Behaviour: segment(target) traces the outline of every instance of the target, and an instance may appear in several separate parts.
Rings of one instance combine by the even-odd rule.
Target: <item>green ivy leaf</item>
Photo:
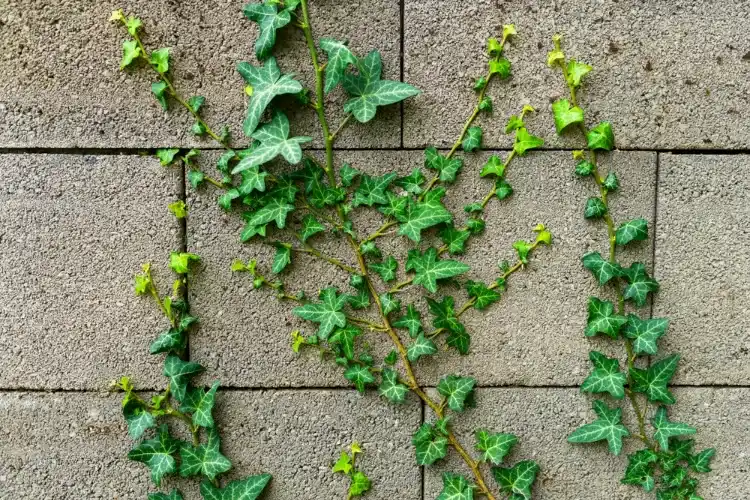
[[[241,195],[248,195],[254,191],[263,192],[265,191],[265,179],[268,174],[266,171],[261,171],[259,165],[255,165],[251,167],[243,170],[241,172],[242,181],[240,185],[237,189]]]
[[[620,276],[622,269],[619,264],[610,262],[602,258],[601,254],[598,252],[592,252],[582,256],[582,262],[585,268],[590,270],[597,279],[600,285],[604,285],[613,278]]]
[[[386,204],[388,201],[386,194],[387,189],[397,176],[397,173],[389,173],[376,177],[372,177],[366,174],[361,175],[360,183],[354,194],[353,202],[353,206],[365,205],[370,206],[374,204]]]
[[[433,326],[436,328],[444,328],[450,331],[460,331],[464,329],[455,314],[454,304],[454,300],[452,296],[445,296],[440,303],[428,297],[424,297],[428,303],[429,308],[434,317],[433,322]]]
[[[301,144],[312,141],[310,137],[303,136],[289,138],[289,120],[283,112],[275,111],[271,122],[262,125],[252,132],[251,137],[260,142],[259,146],[253,148],[249,154],[242,159],[232,171],[232,175],[268,162],[280,155],[291,164],[298,164],[302,159],[302,153]]]
[[[384,362],[386,365],[393,366],[398,360],[398,354],[395,350],[391,350],[388,355],[384,358]]]
[[[259,475],[251,476],[245,479],[232,481],[223,488],[218,488],[209,482],[205,481],[201,483],[200,490],[204,500],[256,500],[261,494],[272,477],[270,474],[261,474]]]
[[[544,144],[544,140],[536,136],[530,135],[525,127],[521,127],[516,132],[513,149],[517,155],[524,156],[526,152],[531,149],[535,149],[540,147]]]
[[[581,392],[602,393],[608,393],[616,399],[623,399],[625,394],[625,388],[624,386],[627,381],[627,376],[620,371],[619,361],[608,357],[596,351],[591,351],[589,356],[594,368],[590,375],[585,379],[581,386]]]
[[[454,182],[458,173],[463,166],[463,161],[459,158],[451,158],[449,159],[438,152],[436,148],[430,147],[425,150],[425,167],[435,170],[439,173],[439,179],[443,182],[449,183]]]
[[[148,500],[183,500],[182,494],[178,490],[174,489],[168,494],[158,492],[156,493],[148,493]]]
[[[129,391],[123,401],[123,415],[128,426],[128,435],[133,439],[139,439],[144,433],[148,429],[156,427],[156,422],[154,418],[145,406],[142,401],[133,397]]]
[[[621,272],[621,276],[627,279],[628,283],[624,290],[624,298],[633,300],[639,307],[645,305],[647,298],[649,292],[656,293],[659,289],[659,285],[657,281],[649,276],[645,269],[645,265],[637,262],[632,264],[629,268],[623,268]]]
[[[396,179],[395,184],[403,189],[408,193],[419,195],[422,191],[421,185],[426,179],[419,168],[415,168],[410,175]]]
[[[384,368],[382,374],[382,380],[378,391],[380,395],[385,397],[390,401],[394,403],[404,403],[408,388],[398,380],[398,374],[395,370],[388,368]]]
[[[566,76],[566,80],[569,86],[576,88],[580,86],[582,78],[592,70],[591,66],[587,64],[578,62],[573,59],[570,59],[567,66]]]
[[[517,252],[520,261],[524,264],[528,264],[528,257],[529,253],[533,247],[532,244],[523,240],[519,240],[514,242],[512,246]]]
[[[169,48],[162,48],[151,52],[150,58],[150,62],[153,67],[158,73],[163,74],[167,73],[169,68]]]
[[[602,150],[611,151],[614,146],[614,136],[609,122],[602,122],[587,132],[586,135],[588,148],[592,150]]]
[[[689,465],[695,472],[702,473],[706,473],[711,472],[710,463],[716,451],[714,448],[710,448],[703,450],[697,454],[689,456],[687,462],[688,460]]]
[[[610,409],[603,401],[596,400],[592,403],[594,411],[599,417],[596,421],[582,426],[572,433],[568,438],[568,442],[575,443],[589,443],[603,440],[607,440],[610,452],[615,455],[619,455],[622,449],[622,438],[630,435],[629,431],[621,422],[621,408]]]
[[[200,262],[200,257],[194,253],[180,252],[170,252],[170,268],[176,273],[181,274],[185,274],[189,272],[189,267],[191,262]]]
[[[263,66],[257,67],[245,62],[239,63],[237,69],[243,78],[254,90],[248,106],[247,115],[243,124],[243,130],[247,136],[251,136],[256,129],[263,113],[274,97],[284,94],[295,94],[302,91],[302,85],[289,74],[282,75],[274,57],[270,57]]]
[[[212,414],[215,401],[215,396],[219,386],[219,382],[217,380],[207,392],[204,388],[193,388],[189,389],[186,395],[185,401],[181,404],[180,409],[183,413],[188,413],[192,414],[192,420],[194,425],[208,428],[214,427],[214,420]]]
[[[633,314],[629,314],[627,320],[623,333],[627,338],[632,339],[633,350],[635,354],[643,354],[652,355],[657,353],[657,342],[666,332],[669,322],[668,318],[653,318],[644,320]]]
[[[426,196],[424,202],[414,202],[408,203],[401,218],[401,223],[398,234],[406,236],[413,241],[418,243],[421,239],[421,231],[441,223],[447,222],[451,222],[453,218],[451,213],[445,207],[440,199],[445,192],[443,189],[437,189],[427,193],[432,196]]]
[[[481,148],[482,140],[482,131],[481,127],[473,126],[468,129],[464,138],[462,142],[462,149],[467,153],[471,152],[475,152]]]
[[[363,393],[367,384],[371,384],[375,382],[375,378],[368,367],[354,364],[347,369],[344,374],[345,378],[353,383],[358,391]]]
[[[572,106],[568,99],[559,99],[552,104],[552,107],[556,129],[558,135],[562,133],[564,129],[573,124],[584,124],[584,119],[583,110],[577,106]]]
[[[151,88],[153,94],[162,107],[163,110],[168,110],[168,104],[166,98],[167,86],[165,82],[161,81],[152,83]]]
[[[276,252],[274,256],[272,268],[272,272],[276,274],[281,273],[291,262],[291,247],[286,244],[276,243]]]
[[[462,274],[471,268],[467,265],[458,261],[448,259],[442,260],[438,259],[436,248],[430,248],[420,255],[413,254],[406,264],[406,270],[415,272],[413,283],[417,285],[421,285],[430,292],[435,293],[437,290],[437,280],[449,278]]]
[[[442,476],[443,488],[436,500],[473,500],[474,496],[474,491],[473,487],[463,476],[445,471]]]
[[[588,303],[588,314],[587,325],[585,331],[585,336],[594,336],[600,333],[607,335],[612,338],[617,338],[621,327],[626,324],[627,318],[621,315],[614,313],[614,305],[609,301],[603,301],[595,297],[590,297]]]
[[[604,180],[603,179],[602,185],[608,192],[612,192],[617,190],[619,186],[619,182],[617,177],[614,172],[609,172]]]
[[[576,165],[575,169],[575,173],[580,176],[587,176],[592,174],[596,168],[594,164],[586,160],[580,160]]]
[[[353,360],[355,352],[354,349],[355,340],[357,336],[361,335],[361,330],[347,323],[343,328],[337,328],[330,336],[328,340],[329,344],[339,344],[341,347],[345,357],[349,360]]]
[[[335,473],[340,472],[347,475],[351,473],[353,467],[351,463],[351,457],[346,451],[342,451],[340,457],[337,461],[332,468],[332,472]]]
[[[460,412],[464,410],[466,400],[472,392],[477,381],[470,377],[463,377],[455,375],[448,375],[439,381],[437,388],[438,392],[446,398],[448,406],[452,411]]]
[[[648,492],[653,491],[655,484],[654,471],[655,463],[657,460],[657,454],[648,448],[627,456],[629,461],[625,474],[621,482],[627,484],[641,486]]]
[[[493,105],[492,100],[490,96],[484,96],[478,105],[478,109],[481,111],[485,111],[489,113],[492,113],[493,109]]]
[[[170,354],[165,359],[163,372],[164,376],[168,377],[170,382],[170,389],[176,400],[182,403],[185,399],[187,391],[187,387],[190,379],[205,370],[199,363],[194,362],[184,361],[174,354]]]
[[[497,74],[500,79],[506,79],[510,77],[511,73],[511,62],[507,59],[502,57],[496,60],[489,60],[489,68],[490,74]]]
[[[351,477],[351,482],[348,493],[351,498],[361,496],[365,493],[371,488],[371,481],[364,473],[360,471],[356,471]]]
[[[660,448],[664,451],[669,451],[669,438],[682,435],[696,434],[696,428],[683,423],[669,421],[666,408],[660,405],[651,421],[655,431],[654,438],[659,444]]]
[[[465,244],[470,235],[470,231],[457,229],[452,225],[448,225],[439,232],[439,236],[450,254],[455,255],[464,253],[465,249]]]
[[[584,213],[584,217],[587,219],[593,219],[602,218],[607,212],[607,207],[601,199],[597,197],[592,197],[587,200]]]
[[[669,390],[668,385],[677,368],[680,357],[679,353],[658,361],[647,369],[630,368],[630,376],[632,380],[631,389],[636,392],[645,394],[650,402],[662,402],[666,404],[674,404],[675,398]]]
[[[492,472],[500,490],[510,495],[510,500],[530,500],[532,494],[531,489],[539,470],[539,465],[535,462],[530,460],[526,460],[518,463],[512,467],[508,468],[500,467],[493,467]]]
[[[321,38],[319,41],[320,48],[327,54],[328,60],[326,65],[325,82],[325,92],[327,93],[334,89],[342,79],[346,70],[350,64],[357,65],[357,58],[352,53],[345,42],[341,42],[330,38]]]
[[[348,163],[344,163],[339,171],[342,181],[343,186],[347,187],[351,186],[353,180],[361,173],[352,167]]]
[[[495,193],[498,199],[502,200],[508,197],[513,193],[513,189],[511,185],[504,180],[506,179],[497,179],[495,187]]]
[[[466,283],[467,292],[470,298],[474,299],[474,309],[481,310],[496,302],[501,299],[501,294],[494,289],[490,289],[483,283],[470,280]]]
[[[407,356],[410,361],[415,362],[419,360],[423,356],[435,355],[438,351],[437,347],[431,339],[425,337],[424,332],[420,332],[412,344],[407,349]]]
[[[131,64],[139,58],[142,54],[140,48],[135,40],[129,40],[124,42],[123,43],[123,50],[121,63],[119,68],[122,70]]]
[[[628,221],[625,222],[618,227],[616,231],[616,243],[619,245],[625,245],[633,241],[642,241],[648,239],[648,224],[646,220],[642,218]]]
[[[499,177],[503,177],[504,173],[506,167],[502,160],[496,155],[491,155],[483,167],[480,174],[481,177],[485,177],[489,175],[493,175]]]
[[[171,329],[162,333],[150,344],[149,351],[151,354],[155,354],[167,352],[178,352],[184,350],[187,344],[187,337],[180,329]]]
[[[330,287],[321,291],[319,296],[322,302],[318,303],[312,303],[297,307],[293,310],[294,314],[304,319],[320,324],[317,334],[321,339],[326,339],[336,326],[343,328],[346,324],[346,319],[345,314],[341,312],[347,300],[346,294],[339,295],[335,287]]]
[[[244,15],[249,19],[257,23],[260,32],[255,44],[256,57],[260,60],[266,59],[270,54],[276,42],[276,34],[277,30],[287,25],[291,20],[290,9],[283,9],[279,11],[275,2],[267,2],[263,3],[249,3],[244,6],[243,11]]]
[[[312,236],[318,233],[325,231],[325,226],[321,223],[312,215],[308,214],[303,218],[302,223],[302,228],[300,232],[300,237],[304,243]]]
[[[166,475],[175,473],[177,469],[176,461],[173,455],[177,453],[180,448],[180,443],[171,437],[167,426],[164,423],[159,429],[157,437],[142,442],[128,453],[128,458],[135,461],[141,462],[147,465],[151,471],[151,477],[153,481],[157,486],[161,486],[161,479]]]
[[[446,340],[447,345],[454,348],[462,355],[468,354],[471,338],[461,323],[460,327],[455,330],[451,330]]]
[[[180,468],[180,476],[187,477],[195,475],[202,475],[210,480],[214,480],[216,476],[225,472],[231,468],[231,463],[220,451],[220,440],[218,432],[214,427],[207,430],[207,443],[196,447],[185,444],[181,447],[180,452],[181,461]]]
[[[205,181],[205,175],[202,171],[194,169],[190,169],[187,174],[188,181],[193,188],[193,189],[197,189],[201,183]]]
[[[375,116],[377,107],[397,103],[409,97],[417,95],[421,92],[411,85],[399,81],[381,80],[382,64],[379,51],[372,51],[364,58],[357,62],[358,73],[346,73],[343,78],[343,87],[350,97],[344,106],[344,111],[352,114],[358,121],[363,123],[369,121]]]
[[[287,203],[286,200],[280,197],[275,196],[270,198],[266,204],[258,210],[247,217],[248,226],[255,227],[263,226],[271,221],[275,221],[277,228],[281,229],[285,228],[287,215],[295,209],[294,205]]]
[[[180,150],[179,148],[163,148],[161,149],[157,149],[155,155],[159,160],[161,166],[168,166],[172,164],[175,160],[176,155],[179,154]]]
[[[423,327],[421,321],[421,316],[413,304],[409,304],[406,309],[406,314],[391,323],[394,327],[406,329],[409,331],[410,337],[415,338],[419,333],[423,331]]]
[[[379,298],[382,306],[383,314],[387,315],[391,313],[400,311],[401,305],[400,300],[396,300],[394,295],[390,293],[384,293],[379,296]]]
[[[443,435],[439,434],[430,423],[425,422],[413,436],[412,442],[416,449],[416,459],[418,465],[430,465],[440,459],[444,458],[447,452],[448,439]]]
[[[476,430],[475,436],[476,440],[476,448],[480,453],[480,461],[485,461],[497,465],[501,464],[505,457],[511,449],[518,441],[515,435],[503,433],[491,433],[485,429]]]

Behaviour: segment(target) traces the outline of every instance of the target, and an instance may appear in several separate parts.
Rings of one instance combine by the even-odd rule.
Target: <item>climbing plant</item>
[[[423,403],[433,416],[415,431],[412,440],[418,465],[429,466],[446,457],[452,449],[471,472],[471,478],[452,472],[445,472],[440,500],[466,500],[474,497],[528,499],[539,468],[532,459],[504,466],[505,459],[517,441],[516,435],[476,428],[472,451],[457,437],[452,424],[467,408],[475,406],[476,379],[455,372],[440,379],[433,394],[424,388],[416,375],[418,368],[432,362],[442,347],[467,356],[471,348],[471,335],[461,320],[469,310],[484,310],[501,299],[512,275],[524,269],[540,245],[551,245],[552,235],[543,224],[534,225],[532,239],[513,242],[514,262],[502,259],[492,282],[465,278],[471,268],[458,258],[485,227],[485,209],[491,201],[504,202],[514,193],[507,176],[512,160],[542,146],[544,141],[528,132],[525,119],[535,110],[527,105],[508,120],[504,131],[514,137],[512,150],[504,158],[491,154],[479,173],[486,183],[486,195],[464,207],[464,215],[453,214],[442,201],[464,166],[463,155],[475,155],[482,147],[483,129],[475,124],[477,116],[492,114],[491,84],[511,77],[511,63],[504,55],[507,43],[516,33],[513,25],[504,26],[500,37],[487,40],[487,72],[473,83],[477,101],[452,147],[445,152],[431,146],[424,151],[424,169],[416,165],[407,176],[394,172],[367,173],[337,160],[334,146],[352,120],[365,124],[375,118],[380,107],[396,104],[420,92],[408,83],[383,78],[381,55],[376,49],[363,56],[356,55],[342,39],[314,38],[307,0],[269,0],[244,6],[244,15],[259,26],[254,50],[259,64],[240,62],[236,68],[245,81],[249,107],[242,128],[251,144],[234,148],[228,126],[217,132],[201,116],[206,97],[181,95],[171,79],[169,48],[148,51],[141,40],[142,21],[119,11],[112,18],[126,27],[130,37],[123,45],[122,69],[145,65],[155,72],[152,94],[165,110],[177,103],[193,116],[192,134],[210,137],[225,150],[217,164],[219,179],[210,176],[196,165],[197,150],[161,149],[155,153],[163,165],[184,165],[188,182],[196,190],[209,184],[219,191],[218,204],[226,211],[240,212],[246,223],[239,236],[243,242],[254,240],[274,247],[272,262],[234,261],[232,271],[247,274],[255,289],[266,289],[293,305],[293,313],[311,325],[310,333],[292,332],[292,350],[310,349],[341,366],[342,374],[360,393],[371,387],[392,404]],[[306,89],[291,73],[283,73],[272,53],[277,37],[286,25],[302,30],[315,80],[314,89]],[[348,276],[348,287],[328,287],[311,297],[286,277],[299,253],[318,259]],[[285,101],[316,114],[325,150],[323,161],[302,150],[311,137],[292,134],[292,124],[280,105]],[[341,120],[335,128],[330,126],[328,94],[340,87],[347,96]],[[379,360],[370,350],[368,336],[384,337],[393,348]],[[325,236],[345,242],[342,255],[329,255],[319,244]],[[400,246],[382,244],[394,238],[411,247],[404,256],[385,249]],[[378,218],[382,221],[375,231],[366,231],[354,220]],[[207,430],[214,450],[219,453],[217,432]],[[213,491],[215,477],[207,476],[206,491]],[[230,494],[206,498],[255,498]],[[496,481],[495,488],[486,479],[488,469]],[[175,205],[172,212],[184,214],[185,206]],[[364,487],[364,480],[352,476],[353,483]],[[425,321],[422,310],[428,310],[432,322]],[[141,414],[154,412],[144,403]],[[416,292],[423,294],[420,300],[410,300]],[[298,166],[290,172],[282,163]]]
[[[647,492],[655,491],[658,500],[698,500],[698,479],[691,473],[707,473],[715,450],[710,448],[695,453],[693,440],[680,437],[696,433],[696,429],[687,424],[669,420],[667,406],[677,402],[668,385],[678,366],[679,354],[672,354],[652,361],[650,357],[659,355],[658,342],[665,334],[669,323],[668,318],[650,318],[628,311],[627,304],[639,309],[648,305],[650,296],[658,291],[659,283],[648,274],[645,263],[633,262],[627,267],[618,260],[617,253],[622,247],[648,239],[648,222],[642,218],[615,223],[611,208],[611,195],[618,190],[620,183],[616,173],[611,169],[605,174],[601,168],[602,157],[616,146],[610,122],[602,122],[587,130],[577,93],[585,76],[592,70],[591,66],[567,57],[561,48],[561,36],[553,37],[554,48],[548,55],[548,65],[553,68],[560,68],[570,94],[568,98],[562,98],[551,104],[558,135],[568,131],[581,134],[587,149],[574,151],[575,173],[583,179],[592,179],[599,193],[587,199],[583,213],[585,219],[604,222],[608,236],[608,253],[603,256],[597,251],[582,256],[582,265],[591,272],[600,286],[608,286],[615,301],[593,297],[588,298],[588,315],[585,336],[603,335],[624,346],[625,367],[621,369],[620,360],[595,351],[588,353],[593,367],[581,386],[581,391],[605,395],[616,403],[615,408],[599,398],[592,403],[597,418],[574,431],[567,439],[574,444],[607,441],[610,452],[618,456],[623,451],[623,438],[634,437],[642,447],[630,455],[622,483],[640,486]],[[622,421],[622,409],[619,402],[629,400],[638,428],[632,432]]]

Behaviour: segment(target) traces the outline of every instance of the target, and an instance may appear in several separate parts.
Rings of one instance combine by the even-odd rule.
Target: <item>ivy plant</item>
[[[500,261],[496,276],[489,282],[466,278],[471,268],[460,259],[470,241],[484,232],[486,206],[493,201],[504,202],[514,193],[507,177],[512,160],[542,146],[543,140],[529,132],[525,121],[534,108],[527,105],[504,126],[514,139],[512,150],[504,157],[492,154],[479,172],[487,184],[486,195],[464,207],[464,215],[452,214],[443,201],[464,165],[464,157],[482,150],[483,129],[475,123],[478,116],[492,114],[491,84],[511,78],[511,62],[504,56],[508,40],[517,33],[513,25],[504,25],[501,37],[487,40],[487,73],[475,80],[476,103],[450,150],[425,149],[423,166],[415,166],[407,176],[388,171],[375,175],[337,161],[334,146],[352,119],[364,124],[375,118],[379,109],[417,95],[420,91],[407,83],[384,78],[380,53],[355,54],[343,39],[314,38],[307,0],[267,0],[245,6],[245,16],[260,27],[255,47],[258,64],[240,62],[236,68],[245,81],[248,106],[242,129],[250,144],[235,148],[226,125],[218,133],[201,118],[204,96],[181,96],[171,79],[169,49],[148,52],[138,36],[143,23],[120,13],[113,18],[127,27],[130,37],[123,45],[122,69],[141,63],[154,71],[153,95],[166,110],[176,102],[194,116],[193,134],[209,137],[225,150],[217,165],[221,178],[212,178],[195,165],[196,150],[162,149],[156,153],[162,165],[181,164],[187,168],[187,179],[195,190],[209,184],[219,192],[218,203],[224,210],[240,212],[246,224],[239,239],[264,243],[274,248],[273,262],[235,261],[231,270],[247,274],[255,289],[267,289],[293,305],[293,314],[310,323],[310,332],[292,331],[292,350],[310,349],[341,366],[342,376],[361,392],[375,387],[383,399],[397,405],[420,400],[432,413],[432,417],[414,431],[412,440],[417,464],[428,467],[454,451],[471,473],[470,479],[452,471],[444,474],[440,499],[467,500],[475,497],[529,499],[539,467],[533,460],[523,460],[510,466],[504,462],[518,439],[513,435],[482,428],[475,431],[473,449],[461,442],[453,429],[455,420],[475,404],[476,379],[457,373],[444,375],[431,395],[419,381],[416,370],[432,361],[442,349],[452,349],[465,356],[471,351],[471,335],[461,320],[469,310],[484,310],[501,299],[513,274],[525,269],[539,246],[552,244],[552,233],[541,223],[533,227],[533,238],[512,243],[514,262]],[[295,289],[285,276],[299,254],[307,254],[348,275],[348,287],[327,287],[314,296]],[[272,53],[284,26],[302,30],[314,76],[314,89],[308,89],[291,74],[283,72]],[[278,104],[293,101],[317,114],[325,151],[322,162],[301,148],[311,139],[292,130],[291,122]],[[341,122],[333,128],[329,121],[327,95],[340,87],[346,95]],[[380,360],[370,352],[367,336],[386,337],[393,349]],[[368,233],[355,225],[354,211],[382,218],[378,228]],[[328,255],[318,244],[326,236],[343,240],[347,249],[342,255]],[[399,238],[411,247],[406,256],[391,254],[381,242],[388,238]],[[410,300],[414,291],[423,293],[423,300]],[[489,485],[487,470],[496,481],[496,488]],[[280,163],[292,164],[292,169],[275,167]],[[422,316],[428,310],[431,322]]]
[[[363,454],[363,450],[357,442],[353,442],[349,448],[349,451],[343,450],[339,458],[332,466],[332,471],[334,474],[339,473],[349,477],[349,487],[347,491],[347,500],[351,500],[353,498],[362,496],[371,489],[371,481],[366,474],[361,471],[356,465],[356,455]]]
[[[628,311],[627,304],[639,309],[646,306],[651,296],[659,290],[659,284],[648,272],[644,263],[634,262],[627,266],[618,260],[617,251],[628,245],[648,239],[648,222],[643,218],[615,222],[611,208],[611,195],[617,192],[620,183],[615,171],[602,172],[600,160],[616,147],[611,123],[604,121],[587,129],[577,94],[584,78],[593,68],[589,65],[567,57],[561,47],[561,36],[553,37],[554,48],[548,55],[548,66],[561,69],[570,96],[553,102],[552,108],[558,135],[566,132],[579,133],[586,144],[586,149],[574,151],[575,173],[584,180],[590,179],[596,187],[596,194],[587,200],[583,212],[585,219],[603,222],[607,230],[609,247],[604,257],[599,251],[588,253],[582,257],[582,265],[591,272],[599,285],[610,290],[613,301],[592,296],[588,300],[588,315],[585,336],[603,335],[623,346],[625,364],[621,367],[620,360],[595,351],[590,351],[591,371],[581,385],[581,391],[605,396],[592,404],[596,419],[575,430],[567,439],[572,443],[587,443],[606,441],[610,452],[617,456],[623,451],[623,439],[633,438],[641,447],[628,456],[628,464],[621,482],[642,487],[647,492],[655,491],[658,500],[699,500],[697,473],[708,473],[715,448],[694,451],[694,440],[684,437],[696,433],[696,429],[688,424],[670,420],[667,409],[677,401],[668,386],[678,366],[680,354],[660,354],[658,342],[666,333],[670,321],[666,318],[654,318]],[[629,429],[622,420],[621,402],[629,401],[637,421],[637,428]]]

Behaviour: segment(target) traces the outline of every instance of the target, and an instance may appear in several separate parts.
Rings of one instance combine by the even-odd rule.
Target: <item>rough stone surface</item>
[[[748,239],[747,221],[750,217],[750,184],[745,173],[750,167],[750,157],[743,155],[725,155],[709,156],[660,154],[655,273],[661,284],[661,290],[654,302],[654,316],[667,316],[671,321],[669,332],[663,343],[664,352],[680,352],[684,356],[674,382],[688,384],[746,384],[750,376],[750,323],[747,304],[750,297],[750,259],[742,243]]]
[[[614,2],[554,2],[481,0],[467,4],[458,0],[434,2],[406,0],[404,22],[404,80],[423,89],[423,94],[405,104],[404,143],[407,147],[428,144],[450,146],[476,101],[471,87],[475,78],[486,73],[486,38],[500,35],[502,24],[515,23],[518,33],[506,52],[513,64],[513,77],[509,82],[495,83],[488,93],[494,98],[494,117],[480,121],[485,127],[485,143],[490,147],[509,146],[511,140],[502,134],[506,120],[527,102],[540,110],[542,118],[529,129],[546,138],[549,146],[581,144],[577,135],[555,139],[550,103],[568,92],[559,71],[546,68],[546,54],[552,47],[551,36],[559,32],[564,35],[564,49],[569,56],[594,65],[580,96],[590,125],[606,119],[612,122],[619,148],[747,148],[750,144],[746,131],[750,125],[749,46],[746,34],[750,28],[750,4],[741,0],[724,1],[719,9],[709,0],[687,0],[645,3],[638,0]]]
[[[625,454],[638,449],[634,440],[627,441],[623,454],[617,458],[607,451],[606,444],[574,445],[566,442],[566,436],[581,425],[592,420],[591,399],[571,389],[523,389],[499,388],[477,390],[477,408],[469,410],[454,421],[454,427],[461,442],[468,448],[474,445],[473,431],[478,428],[514,433],[520,440],[506,460],[506,466],[527,459],[537,460],[541,469],[534,488],[534,499],[567,500],[581,499],[594,500],[628,500],[653,498],[653,494],[647,495],[640,488],[620,484],[627,462]],[[750,409],[745,402],[750,395],[746,389],[680,388],[673,390],[679,403],[670,409],[670,418],[693,425],[699,430],[695,437],[697,450],[719,445],[719,449],[711,465],[713,472],[700,475],[700,492],[704,498],[741,499],[750,488],[746,472],[750,466],[750,458],[746,452],[748,445]],[[448,460],[425,470],[425,498],[436,498],[442,486],[440,478],[443,471],[458,472],[470,477],[469,469],[453,454]],[[624,422],[632,428],[635,419],[625,411]]]
[[[360,468],[374,481],[374,490],[367,496],[375,499],[396,498],[416,500],[421,498],[420,470],[415,464],[409,437],[421,420],[421,408],[416,399],[401,407],[385,404],[372,394],[363,397],[352,391],[277,391],[220,393],[217,409],[223,442],[222,452],[233,461],[234,468],[226,480],[264,472],[272,473],[274,478],[264,498],[273,500],[334,498],[342,496],[348,487],[345,478],[331,473],[330,467],[342,450],[356,440],[366,452],[359,459]],[[0,442],[0,497],[17,499],[38,498],[100,498],[141,499],[157,489],[151,482],[145,466],[125,459],[131,444],[120,411],[120,395],[67,393],[0,393],[0,416],[4,422]],[[171,477],[163,480],[162,491],[178,487],[187,500],[198,499],[197,481]],[[50,423],[40,426],[40,414]]]
[[[131,0],[125,2],[85,0],[56,2],[11,0],[0,5],[1,50],[5,76],[0,83],[0,147],[113,147],[216,146],[208,140],[196,139],[190,134],[191,116],[176,104],[165,114],[149,90],[155,74],[143,66],[120,73],[121,45],[128,35],[123,28],[107,21],[112,11],[118,8],[139,15],[145,26],[144,42],[148,48],[170,47],[174,80],[177,88],[187,96],[197,93],[207,98],[204,119],[218,131],[224,123],[230,126],[238,143],[244,142],[241,126],[246,107],[244,82],[234,68],[239,60],[255,62],[253,45],[258,33],[256,25],[240,13],[245,0],[186,1],[182,2]],[[354,4],[326,0],[311,3],[314,34],[348,40],[354,52],[363,56],[373,48],[382,51],[385,78],[400,79],[400,12],[398,0],[383,0]],[[400,112],[398,104],[379,112],[375,121],[364,125],[355,125],[342,134],[340,144],[352,147],[391,147],[400,145]],[[315,86],[302,31],[289,26],[280,35],[276,52],[282,71],[296,73],[309,89]],[[291,117],[295,134],[319,137],[317,118],[310,108]],[[343,115],[344,94],[339,89],[330,100],[331,127],[336,127]]]
[[[154,303],[134,296],[132,277],[144,262],[154,262],[154,274],[166,287],[172,283],[167,268],[169,252],[180,248],[182,236],[178,225],[166,206],[180,195],[180,175],[176,172],[167,172],[153,159],[134,156],[0,155],[3,182],[0,192],[0,344],[0,386],[29,388],[102,389],[112,380],[123,374],[131,375],[140,387],[152,387],[161,372],[160,364],[148,354],[148,343],[165,325]]]

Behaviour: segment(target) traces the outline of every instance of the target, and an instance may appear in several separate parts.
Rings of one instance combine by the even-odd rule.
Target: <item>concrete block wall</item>
[[[211,190],[197,194],[185,186],[184,172],[164,169],[144,153],[163,146],[200,147],[202,168],[210,170],[218,154],[215,145],[189,135],[190,118],[177,109],[165,113],[151,97],[147,72],[119,73],[121,30],[107,24],[110,11],[120,7],[139,14],[147,27],[146,44],[172,47],[175,81],[182,90],[207,96],[206,121],[230,126],[239,139],[246,101],[234,63],[252,60],[256,27],[241,16],[242,0],[167,1],[9,0],[0,4],[0,246],[0,456],[0,498],[142,498],[153,489],[145,468],[124,458],[130,445],[120,414],[119,397],[105,393],[109,381],[127,373],[143,391],[162,387],[160,360],[147,354],[147,344],[163,325],[151,304],[132,296],[132,276],[146,260],[165,278],[169,251],[185,248],[205,257],[188,290],[195,312],[203,320],[190,342],[190,356],[208,367],[203,381],[222,380],[217,412],[226,454],[235,462],[234,477],[268,470],[275,475],[266,499],[341,499],[345,481],[330,474],[330,463],[352,439],[363,443],[367,453],[362,466],[375,483],[367,498],[431,499],[440,491],[440,471],[461,466],[450,461],[422,471],[415,464],[409,435],[430,414],[413,398],[395,409],[371,393],[361,397],[348,387],[339,370],[307,352],[297,357],[289,350],[289,331],[304,325],[270,295],[252,291],[246,278],[227,271],[233,258],[272,257],[267,249],[238,242],[242,221],[217,209]],[[559,76],[543,65],[554,33],[564,33],[566,51],[596,68],[580,96],[590,121],[611,120],[618,148],[603,161],[619,173],[622,189],[611,198],[616,218],[647,217],[651,238],[628,249],[624,257],[645,261],[662,284],[650,313],[672,319],[662,349],[684,355],[675,380],[675,417],[698,426],[698,444],[718,447],[712,473],[702,477],[704,498],[738,500],[750,497],[750,324],[748,320],[750,187],[750,3],[740,0],[549,2],[375,0],[368,2],[311,1],[316,35],[348,39],[355,52],[382,51],[385,78],[405,80],[423,89],[419,97],[381,111],[374,122],[346,129],[336,158],[372,175],[395,168],[404,174],[422,163],[423,146],[450,147],[474,101],[470,83],[483,67],[484,41],[513,21],[520,34],[507,50],[515,72],[510,82],[490,89],[496,107],[492,117],[481,117],[487,151],[468,157],[459,182],[448,190],[451,208],[458,209],[488,188],[477,174],[488,155],[511,146],[502,131],[506,118],[527,102],[540,110],[529,122],[530,131],[547,139],[546,149],[515,161],[507,175],[516,190],[512,198],[489,205],[485,236],[464,256],[474,278],[491,279],[496,261],[512,257],[510,244],[542,221],[556,234],[555,246],[541,250],[527,271],[513,278],[504,300],[484,313],[467,312],[466,325],[473,332],[472,356],[446,354],[418,366],[422,383],[432,387],[443,374],[458,371],[479,379],[478,408],[467,412],[456,430],[465,437],[479,424],[516,433],[521,440],[511,459],[536,458],[542,467],[534,498],[557,500],[641,499],[638,490],[618,484],[626,459],[610,457],[602,446],[568,446],[565,436],[589,417],[590,400],[575,389],[589,370],[588,350],[619,354],[609,343],[584,338],[585,298],[597,288],[578,261],[583,252],[607,248],[603,228],[583,221],[582,207],[591,189],[572,174],[570,152],[578,139],[555,136],[549,104],[563,94]],[[281,66],[309,84],[312,76],[301,49],[305,41],[289,27],[276,51]],[[346,279],[314,261],[299,259],[291,271],[309,292]],[[312,112],[293,114],[294,128],[314,137],[314,155],[321,144]],[[191,206],[186,224],[175,223],[166,205],[181,198]],[[168,481],[195,498],[194,484]],[[373,351],[385,354],[391,347],[373,338]],[[331,109],[340,109],[344,95],[333,93]]]

